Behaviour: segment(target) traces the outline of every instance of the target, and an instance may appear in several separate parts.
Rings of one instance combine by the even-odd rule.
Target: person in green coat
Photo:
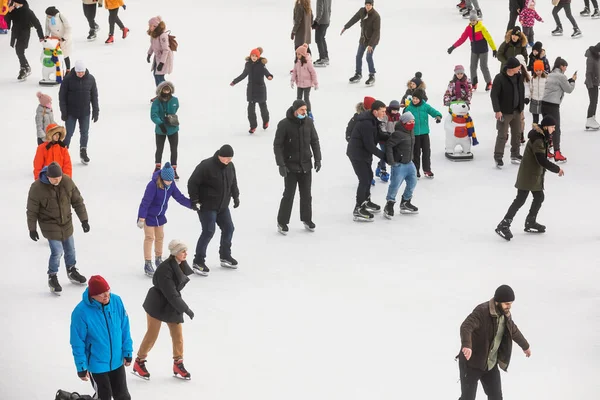
[[[516,183],[517,195],[503,219],[496,228],[496,233],[508,241],[513,237],[510,226],[515,215],[524,204],[530,192],[533,196],[533,201],[525,223],[525,232],[538,233],[545,232],[546,227],[536,222],[537,215],[544,200],[544,178],[546,170],[556,173],[560,176],[564,176],[564,171],[557,165],[547,159],[550,138],[555,129],[556,122],[552,116],[545,116],[539,125],[534,124],[528,135],[528,140],[519,169]]]
[[[156,93],[157,97],[153,101],[151,109],[151,119],[155,126],[156,141],[155,168],[154,172],[159,171],[162,165],[162,155],[166,139],[169,141],[171,155],[170,159],[171,165],[174,170],[175,180],[179,179],[177,172],[177,157],[179,124],[177,114],[179,107],[178,99],[174,95],[175,88],[172,82],[164,81],[157,86]]]
[[[520,26],[516,26],[508,31],[505,36],[505,40],[498,49],[497,58],[501,63],[500,71],[502,71],[506,63],[511,57],[515,57],[520,54],[523,56],[526,66],[528,61],[527,47],[528,41],[527,37],[521,30]]]
[[[415,139],[413,161],[417,171],[417,177],[420,178],[421,154],[422,158],[423,170],[426,177],[432,178],[435,176],[431,170],[431,153],[429,133],[430,133],[428,118],[430,116],[436,120],[436,123],[440,123],[442,119],[442,114],[431,106],[425,100],[425,92],[421,89],[415,89],[412,95],[412,99],[408,106],[404,108],[404,113],[409,111],[414,115],[415,121],[414,131]]]

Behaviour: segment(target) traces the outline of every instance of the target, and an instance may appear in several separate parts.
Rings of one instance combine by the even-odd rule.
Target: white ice
[[[529,203],[520,211],[513,224],[514,239],[507,243],[493,232],[515,195],[514,184],[518,167],[508,163],[502,171],[494,168],[492,156],[496,132],[488,93],[480,89],[474,95],[472,112],[480,144],[473,149],[475,161],[455,164],[445,159],[443,124],[431,124],[433,180],[420,179],[413,200],[421,213],[388,221],[379,214],[372,225],[351,221],[357,181],[345,153],[344,129],[356,105],[366,94],[388,102],[402,97],[406,83],[416,71],[422,71],[431,105],[444,112],[442,96],[455,64],[469,65],[469,42],[449,56],[446,51],[467,26],[454,7],[457,0],[375,1],[382,18],[382,38],[375,52],[377,86],[349,85],[360,29],[357,25],[340,37],[342,26],[364,2],[335,0],[328,38],[331,66],[319,70],[320,89],[311,96],[323,154],[323,170],[313,178],[314,234],[304,230],[295,207],[287,238],[276,233],[276,215],[283,187],[271,150],[275,128],[296,96],[288,85],[294,47],[290,39],[293,2],[277,0],[225,0],[212,2],[131,0],[119,14],[131,33],[124,41],[117,32],[114,46],[104,45],[108,29],[106,9],[97,10],[101,30],[95,43],[85,41],[88,28],[79,1],[56,0],[53,4],[72,22],[75,59],[83,59],[98,82],[101,119],[90,127],[89,166],[81,165],[74,149],[74,179],[85,199],[92,231],[85,235],[75,217],[75,241],[80,271],[87,276],[102,274],[128,307],[135,352],[145,333],[146,317],[141,305],[152,282],[143,273],[142,234],[135,225],[138,205],[153,168],[154,127],[148,115],[155,85],[146,59],[148,18],[160,14],[180,43],[172,79],[181,105],[179,187],[186,193],[187,180],[194,167],[226,142],[234,147],[242,205],[232,212],[235,225],[233,255],[241,262],[238,271],[218,267],[218,231],[209,248],[207,263],[213,270],[208,278],[194,276],[182,294],[197,316],[184,324],[185,362],[194,379],[185,383],[171,377],[171,344],[166,326],[147,361],[153,379],[147,382],[127,374],[132,399],[204,398],[213,400],[254,399],[456,399],[461,394],[455,357],[459,350],[459,324],[476,305],[489,299],[498,285],[506,283],[515,288],[514,319],[531,344],[533,355],[528,360],[516,345],[508,374],[502,373],[505,398],[513,400],[597,400],[599,368],[598,211],[598,153],[600,132],[584,132],[588,97],[584,87],[585,49],[600,40],[600,21],[578,17],[582,1],[571,4],[584,38],[570,40],[571,26],[561,12],[566,36],[552,37],[551,1],[539,2],[538,10],[546,22],[536,24],[536,39],[543,41],[551,62],[559,55],[569,60],[568,74],[579,71],[576,90],[562,102],[563,152],[568,158],[564,177],[546,174],[546,199],[538,219],[549,228],[544,235],[525,234],[522,229]],[[35,149],[34,116],[41,75],[40,48],[34,33],[27,54],[34,73],[24,83],[17,83],[18,62],[7,36],[0,37],[0,84],[4,157],[0,177],[3,228],[0,235],[4,257],[0,287],[0,399],[52,399],[57,388],[91,394],[91,386],[77,378],[69,344],[70,313],[81,298],[82,288],[69,283],[62,265],[59,278],[65,288],[60,298],[49,293],[45,279],[49,247],[44,240],[34,243],[28,238],[25,211]],[[243,69],[245,55],[261,45],[275,79],[267,84],[272,127],[248,135],[244,81],[232,89],[229,84]],[[180,238],[190,246],[190,260],[201,228],[197,216],[173,201],[168,213],[166,240]],[[498,45],[502,42],[508,17],[507,1],[482,1],[484,21]],[[372,199],[383,205],[388,185],[377,181]],[[32,1],[32,8],[41,20],[49,2]],[[59,118],[58,88],[41,88],[54,98],[55,115]],[[490,57],[491,73],[498,73],[500,63]],[[72,149],[78,148],[79,134],[75,132]],[[477,399],[486,398],[481,388]]]

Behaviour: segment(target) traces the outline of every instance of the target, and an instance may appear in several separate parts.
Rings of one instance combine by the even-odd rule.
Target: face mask
[[[56,20],[54,16],[53,15],[50,19],[51,25],[56,25]]]
[[[306,115],[299,114],[298,113],[297,118],[303,120],[301,119],[305,119]]]
[[[412,131],[415,125],[414,121],[410,121],[412,122],[409,122],[405,124],[403,124],[406,129],[410,131],[411,129]]]

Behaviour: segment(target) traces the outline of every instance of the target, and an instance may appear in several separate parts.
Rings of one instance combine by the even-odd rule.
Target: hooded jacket
[[[291,82],[296,84],[297,88],[305,88],[318,87],[318,80],[317,73],[313,65],[312,59],[309,53],[305,58],[306,62],[303,64],[298,58],[296,61],[293,68],[291,78]]]
[[[374,155],[381,159],[385,159],[385,153],[378,148],[377,144],[381,135],[381,125],[370,109],[356,116],[356,121],[349,140],[346,153],[350,160],[355,161],[361,161],[372,162],[373,156]]]
[[[497,58],[501,63],[501,70],[503,70],[505,65],[509,58],[514,57],[520,54],[524,57],[525,64],[528,60],[527,47],[528,42],[527,37],[523,32],[520,32],[519,39],[516,43],[512,41],[511,37],[512,35],[512,30],[507,31],[505,36],[505,40],[500,46],[497,53]]]
[[[50,123],[55,123],[54,116],[52,108],[44,107],[40,103],[36,109],[36,117],[35,117],[37,136],[38,138],[44,140],[46,139],[46,128]]]
[[[71,26],[67,18],[62,15],[62,13],[58,13],[53,17],[50,18],[46,15],[45,22],[45,36],[57,37],[64,40],[60,40],[60,47],[62,50],[64,58],[71,56],[72,44],[72,31]]]
[[[13,11],[8,13],[4,16],[5,22],[10,30],[12,25],[10,42],[10,46],[14,48],[18,40],[20,45],[27,49],[30,40],[31,28],[35,28],[39,39],[41,40],[45,37],[40,22],[32,10],[31,10],[27,0],[20,0],[19,2],[23,7],[13,9]]]
[[[518,93],[518,104],[515,108],[514,102],[515,88],[511,79],[508,75],[505,66],[502,72],[495,76],[490,94],[492,106],[494,112],[501,112],[504,114],[511,114],[516,111],[522,112],[524,108],[525,92],[524,79],[523,75],[519,73],[515,74]]]
[[[528,139],[519,168],[518,174],[515,186],[518,190],[536,191],[540,191],[544,189],[544,178],[546,169],[557,174],[561,168],[547,159],[547,154],[549,146],[549,134],[535,123],[532,130],[528,133]]]
[[[369,46],[373,47],[379,44],[381,28],[381,19],[379,13],[374,8],[369,12],[367,12],[366,8],[362,7],[357,12],[344,26],[344,29],[347,30],[359,21],[361,28],[360,44],[366,47]]]
[[[463,44],[468,38],[471,42],[471,52],[477,54],[489,53],[488,43],[492,50],[496,50],[496,46],[491,36],[480,20],[473,26],[470,24],[466,27],[460,38],[452,46],[456,48]]]
[[[166,131],[166,135],[172,135],[179,131],[179,126],[169,125],[166,121],[166,116],[172,114],[177,114],[179,107],[178,98],[174,96],[175,90],[174,86],[171,82],[165,81],[160,83],[156,89],[156,97],[152,104],[150,117],[155,126],[155,134],[160,135],[164,135],[160,126],[164,124]],[[160,95],[165,86],[169,86],[171,90],[171,95],[167,101]]]
[[[248,76],[247,95],[247,101],[261,103],[267,101],[267,93],[264,78],[273,77],[266,67],[267,62],[267,58],[259,57],[255,63],[247,56],[243,73],[236,78],[231,82],[235,85]]]
[[[386,159],[387,163],[393,166],[399,164],[407,164],[412,162],[415,137],[412,131],[407,131],[400,121],[395,124],[395,130],[387,141],[385,145]]]
[[[97,118],[99,113],[98,94],[97,86],[94,76],[90,74],[87,68],[83,77],[79,78],[73,68],[65,77],[61,85],[59,92],[60,109],[63,116],[69,116],[77,118],[89,116],[91,114],[93,118]]]
[[[138,218],[144,218],[147,226],[162,226],[167,222],[166,215],[169,199],[172,197],[183,206],[192,209],[191,201],[184,195],[180,192],[174,180],[167,188],[163,183],[159,188],[158,182],[161,171],[156,171],[153,175],[151,182],[148,183],[139,207]]]
[[[273,144],[275,159],[278,166],[285,166],[292,172],[309,172],[312,168],[312,158],[314,153],[315,161],[321,161],[321,151],[319,142],[319,138],[312,119],[307,117],[301,120],[294,115],[293,106],[286,111],[286,118],[280,121],[277,128]]]
[[[589,47],[585,54],[586,60],[585,86],[589,89],[600,86],[600,42],[598,45]]]
[[[442,118],[442,114],[431,106],[423,99],[417,106],[411,100],[410,104],[404,109],[404,113],[410,111],[414,116],[415,120],[414,135],[422,135],[430,133],[429,122],[429,117],[436,118]]]
[[[563,99],[565,93],[572,93],[575,87],[575,81],[571,78],[567,78],[560,68],[555,68],[547,77],[544,94],[542,100],[544,102],[560,105]]]
[[[154,54],[154,59],[152,65],[152,70],[155,75],[164,75],[171,74],[173,70],[173,63],[174,55],[169,44],[169,32],[164,31],[155,37],[151,35],[151,43],[147,53],[149,55]],[[161,63],[163,63],[163,67],[160,71],[155,68]]]
[[[188,181],[188,193],[192,203],[201,202],[201,211],[221,211],[228,208],[231,198],[239,198],[239,190],[237,184],[237,178],[234,164],[231,161],[227,166],[218,159],[218,149],[213,156],[202,161],[194,170]]]
[[[34,179],[38,179],[42,168],[46,167],[53,162],[57,162],[60,166],[64,174],[72,178],[72,164],[69,152],[63,142],[66,135],[65,128],[59,126],[48,131],[45,138],[45,142],[39,145],[36,151],[33,164],[34,164]],[[53,135],[59,132],[59,140],[56,142],[53,141]]]

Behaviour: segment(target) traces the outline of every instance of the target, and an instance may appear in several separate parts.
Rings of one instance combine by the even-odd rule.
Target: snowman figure
[[[446,140],[445,151],[445,156],[452,161],[468,161],[473,159],[473,155],[470,147],[478,144],[474,128],[473,122],[469,114],[469,106],[463,101],[452,101],[449,106],[449,113],[445,121]]]
[[[61,84],[64,76],[64,59],[62,50],[60,46],[60,42],[59,38],[53,37],[49,37],[44,39],[42,43],[43,49],[41,57],[41,61],[43,66],[42,71],[42,78],[39,82],[40,85],[56,85]]]

